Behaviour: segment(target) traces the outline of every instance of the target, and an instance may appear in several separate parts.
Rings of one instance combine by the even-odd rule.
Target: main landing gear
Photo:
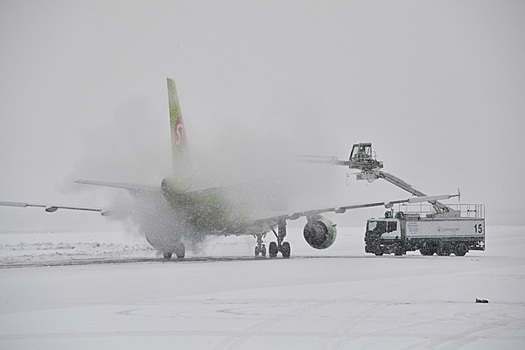
[[[285,258],[289,258],[291,254],[291,247],[289,242],[284,242],[284,238],[286,237],[286,222],[283,220],[278,223],[278,229],[277,233],[272,227],[272,231],[277,238],[277,242],[270,242],[268,252],[270,258],[276,258],[280,251],[284,259]],[[263,257],[266,255],[266,249],[262,241],[262,235],[257,235],[257,245],[255,248],[255,257],[259,256],[259,252]]]
[[[175,244],[173,251],[174,252],[163,252],[163,256],[165,260],[169,260],[171,259],[173,254],[175,254],[178,259],[183,259],[185,256],[185,247],[183,243],[182,242],[178,242],[180,243]]]

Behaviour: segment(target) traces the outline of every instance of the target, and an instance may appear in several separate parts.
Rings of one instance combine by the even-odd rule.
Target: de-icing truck
[[[402,255],[409,251],[419,250],[422,255],[447,255],[454,254],[458,256],[464,256],[470,250],[485,250],[485,227],[484,206],[480,204],[463,204],[449,205],[435,200],[426,205],[422,204],[410,204],[398,205],[397,211],[390,205],[391,210],[386,212],[384,218],[368,219],[365,235],[365,252],[380,255],[392,253],[396,255]],[[314,163],[347,166],[352,170],[358,170],[356,180],[365,180],[371,183],[378,179],[382,179],[418,197],[428,197],[425,193],[415,188],[400,178],[382,170],[383,162],[377,160],[371,142],[353,144],[348,161],[334,157],[304,156],[303,161]]]
[[[463,256],[471,250],[485,250],[485,229],[484,206],[480,204],[465,204],[449,205],[451,215],[437,215],[431,211],[430,204],[426,210],[425,205],[419,204],[415,206],[408,204],[398,206],[396,210],[386,211],[384,218],[374,218],[367,221],[365,236],[365,252],[374,254],[378,256],[392,253],[396,255],[402,255],[409,251],[419,250],[422,255],[436,255],[446,256],[453,254],[457,256]]]

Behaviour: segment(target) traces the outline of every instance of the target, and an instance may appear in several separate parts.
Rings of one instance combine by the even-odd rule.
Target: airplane
[[[334,212],[340,214],[352,209],[378,207],[391,208],[394,204],[423,202],[448,199],[459,195],[445,195],[412,197],[395,200],[295,210],[282,206],[281,199],[257,201],[260,207],[248,206],[238,194],[247,191],[243,184],[218,187],[192,188],[191,173],[187,171],[188,155],[187,137],[174,80],[167,77],[167,84],[173,167],[173,176],[162,180],[160,187],[147,186],[113,182],[86,180],[75,180],[80,184],[118,188],[128,190],[139,205],[129,215],[140,216],[149,210],[150,216],[139,222],[147,240],[166,260],[171,260],[174,254],[179,260],[186,256],[186,245],[193,240],[210,235],[247,235],[256,237],[255,256],[275,258],[280,253],[283,258],[289,258],[291,254],[291,245],[285,239],[287,235],[287,221],[305,217],[307,221],[303,230],[303,237],[312,248],[320,250],[328,248],[335,242],[337,234],[336,224],[321,214]],[[0,205],[16,207],[40,207],[51,213],[61,209],[97,212],[104,216],[112,216],[115,212],[106,209],[81,206],[66,206],[0,201]],[[270,243],[267,251],[264,239],[268,233],[273,233],[275,240]]]

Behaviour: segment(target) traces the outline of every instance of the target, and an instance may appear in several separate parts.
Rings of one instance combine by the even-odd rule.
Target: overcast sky
[[[386,169],[427,194],[454,193],[459,186],[464,203],[485,203],[488,225],[525,225],[524,183],[525,79],[525,1],[129,1],[0,1],[0,8],[0,200],[99,205],[105,205],[108,193],[98,190],[78,191],[68,183],[77,178],[156,184],[171,170],[165,77],[175,78],[191,148],[205,152],[222,143],[235,150],[247,140],[262,146],[282,144],[296,153],[330,155],[346,158],[352,143],[370,141]],[[37,209],[0,208],[0,230],[78,227],[104,229],[112,227],[104,218],[88,213],[56,213],[52,216]],[[380,181],[370,184],[347,179],[348,168],[331,169],[330,181],[337,189],[337,200],[351,203],[407,197],[403,191]],[[353,226],[364,225],[365,217],[381,215],[382,208],[346,214]]]

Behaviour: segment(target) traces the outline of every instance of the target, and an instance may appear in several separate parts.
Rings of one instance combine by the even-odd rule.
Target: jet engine
[[[334,242],[336,238],[337,234],[336,225],[329,220],[321,216],[309,217],[308,221],[304,228],[303,233],[305,239],[308,244],[313,248],[321,250],[330,247]]]

